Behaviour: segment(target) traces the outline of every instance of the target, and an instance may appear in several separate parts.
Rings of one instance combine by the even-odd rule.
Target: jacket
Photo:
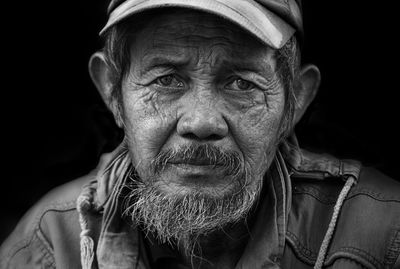
[[[267,208],[260,207],[252,236],[236,268],[293,268],[297,269],[316,268],[348,269],[357,268],[400,268],[400,183],[371,168],[363,167],[356,161],[337,159],[329,155],[319,155],[302,150],[296,145],[285,141],[277,152],[275,160],[268,172],[269,176],[266,181],[273,194],[268,196],[274,206]],[[128,268],[143,269],[148,267],[142,241],[137,228],[128,225],[120,218],[121,189],[125,182],[130,165],[130,159],[126,149],[120,146],[114,152],[103,155],[97,168],[88,175],[68,183],[53,190],[40,200],[21,220],[13,232],[0,248],[0,268],[85,268]]]

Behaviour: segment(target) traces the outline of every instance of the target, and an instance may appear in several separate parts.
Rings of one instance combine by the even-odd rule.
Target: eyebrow
[[[190,59],[185,59],[185,57],[176,55],[169,56],[164,54],[158,54],[160,55],[144,56],[142,59],[142,72],[145,73],[153,69],[158,67],[165,68],[170,68],[179,69],[189,64]]]
[[[191,58],[178,53],[171,55],[159,53],[150,55],[148,54],[143,56],[142,60],[142,64],[141,73],[144,74],[156,68],[174,69],[177,70],[182,69],[190,64]],[[252,72],[264,77],[265,75],[272,76],[274,72],[272,68],[269,64],[258,62],[260,61],[249,61],[245,59],[224,59],[221,63],[218,69],[223,70],[223,69],[232,71],[237,72]]]
[[[238,60],[240,61],[233,60],[235,61],[225,61],[223,62],[223,66],[227,66],[231,67],[229,69],[233,71],[242,72],[249,72],[256,73],[262,76],[267,75],[271,75],[275,72],[269,64],[251,61],[244,61]]]

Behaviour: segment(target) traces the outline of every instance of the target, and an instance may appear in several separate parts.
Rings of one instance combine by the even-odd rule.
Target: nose
[[[228,133],[228,126],[221,112],[218,110],[217,105],[205,104],[201,102],[197,102],[197,103],[187,107],[187,111],[179,120],[177,126],[177,131],[180,136],[191,139],[198,140],[219,140],[225,137]]]

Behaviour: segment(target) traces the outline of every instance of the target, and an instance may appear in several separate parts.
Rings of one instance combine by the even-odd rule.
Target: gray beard
[[[189,193],[183,195],[171,194],[160,191],[151,179],[148,184],[131,175],[132,185],[130,192],[125,200],[124,207],[124,214],[132,220],[133,224],[141,227],[145,233],[149,233],[161,243],[167,243],[180,248],[189,257],[197,256],[201,250],[199,244],[198,239],[217,231],[221,231],[228,226],[244,220],[258,199],[262,183],[261,179],[257,180],[253,178],[248,171],[244,171],[232,178],[234,186],[231,192],[220,197],[202,192],[201,189],[194,189]]]

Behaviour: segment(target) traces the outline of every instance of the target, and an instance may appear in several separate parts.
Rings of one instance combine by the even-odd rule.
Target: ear
[[[320,83],[321,77],[319,69],[314,65],[306,65],[301,68],[300,73],[297,79],[295,86],[295,92],[296,100],[294,118],[294,126],[298,123],[311,103],[315,97],[318,91]]]
[[[122,127],[122,120],[119,107],[118,100],[112,95],[113,85],[111,78],[111,72],[109,67],[105,59],[104,53],[100,52],[95,52],[91,57],[89,61],[89,71],[91,78],[102,98],[108,108],[113,114],[116,122],[119,127]]]

